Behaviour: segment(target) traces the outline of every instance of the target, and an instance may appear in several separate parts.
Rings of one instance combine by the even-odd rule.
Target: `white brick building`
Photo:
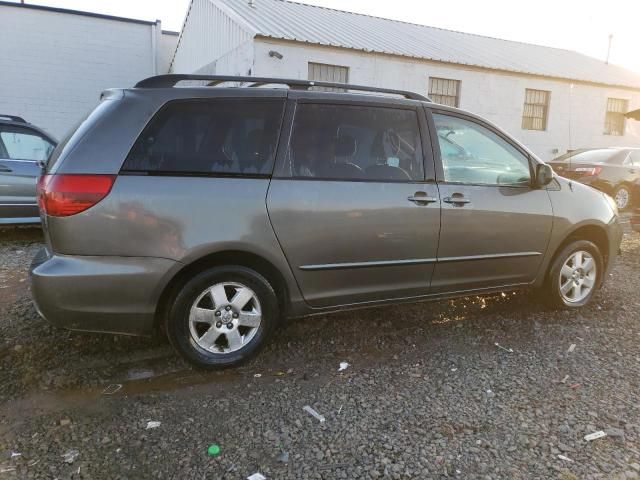
[[[91,109],[96,105],[101,91],[111,87],[129,87],[141,79],[155,74],[166,73],[178,38],[176,33],[162,31],[159,21],[150,22],[55,8],[20,4],[0,1],[0,113],[20,116],[46,130],[59,139]]]
[[[170,70],[175,73],[211,73],[331,80],[408,90],[431,95],[436,100],[458,106],[482,115],[503,127],[546,160],[570,149],[622,145],[640,145],[640,122],[624,120],[623,112],[640,108],[640,75],[575,52],[461,33],[279,0],[192,0]]]

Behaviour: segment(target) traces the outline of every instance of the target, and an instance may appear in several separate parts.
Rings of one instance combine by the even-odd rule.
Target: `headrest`
[[[356,152],[356,142],[355,138],[349,135],[340,135],[337,140],[336,151],[336,156],[341,157],[349,157],[353,156]]]

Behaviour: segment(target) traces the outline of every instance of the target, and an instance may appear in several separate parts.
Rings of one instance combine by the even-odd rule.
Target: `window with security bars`
[[[308,79],[314,81],[319,81],[335,83],[348,83],[349,67],[308,62]],[[323,87],[314,87],[312,90],[330,92],[344,92],[344,89]]]
[[[429,80],[429,97],[433,102],[453,107],[459,107],[460,87],[460,81],[458,80],[430,77]]]
[[[522,122],[522,129],[544,131],[547,127],[547,123],[549,103],[550,92],[548,91],[530,89],[526,89]]]
[[[607,135],[620,136],[624,135],[625,125],[625,116],[624,116],[628,109],[628,100],[615,98],[607,98],[607,106],[605,120],[605,127],[604,134]]]

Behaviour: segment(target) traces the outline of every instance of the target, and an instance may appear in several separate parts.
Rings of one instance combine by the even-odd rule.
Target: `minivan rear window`
[[[283,112],[284,104],[283,100],[271,100],[223,99],[207,100],[206,99],[171,101],[155,115],[135,143],[122,168],[126,172],[136,172],[174,174],[184,173],[261,176],[271,174]]]

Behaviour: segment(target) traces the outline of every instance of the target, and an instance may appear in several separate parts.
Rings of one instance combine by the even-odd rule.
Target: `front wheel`
[[[179,292],[167,317],[166,331],[170,341],[179,354],[188,361],[201,368],[211,369],[239,364],[257,352],[277,324],[279,313],[278,302],[274,291],[268,281],[258,273],[248,268],[239,266],[213,267],[200,273],[185,283]]]
[[[584,240],[578,240],[567,245],[556,257],[549,272],[548,284],[550,299],[556,306],[567,308],[577,308],[588,304],[592,299],[602,279],[603,269],[603,261],[601,253],[594,243]]]

